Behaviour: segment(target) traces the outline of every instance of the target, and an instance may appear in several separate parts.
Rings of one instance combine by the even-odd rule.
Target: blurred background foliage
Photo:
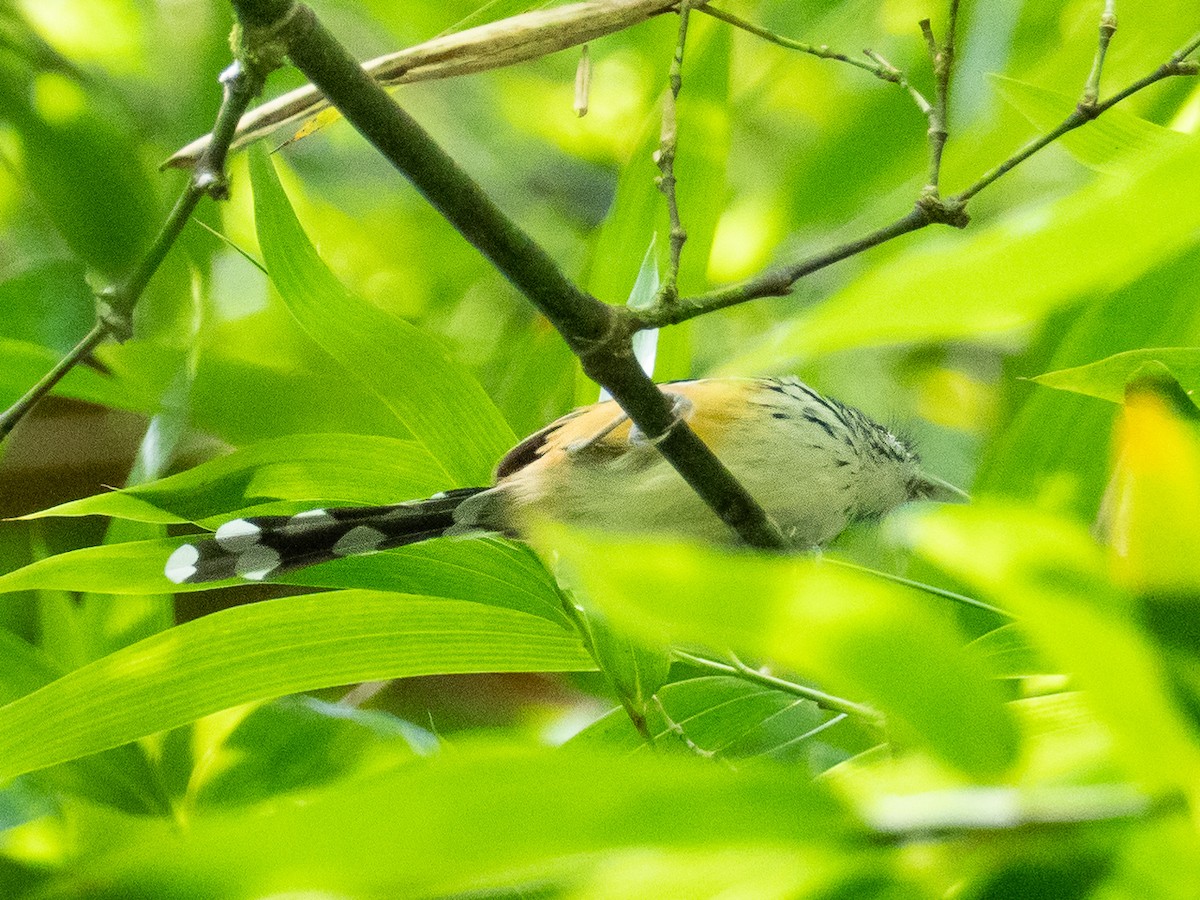
[[[0,515],[15,518],[122,486],[145,488],[55,517],[0,523],[0,700],[15,700],[73,670],[90,672],[48,707],[27,704],[6,720],[7,774],[70,759],[157,730],[159,736],[51,766],[0,789],[0,884],[60,897],[80,888],[53,879],[64,861],[89,859],[85,884],[115,884],[113,896],[261,896],[305,886],[288,841],[344,876],[332,896],[421,895],[486,886],[496,871],[531,895],[708,896],[734,886],[746,896],[885,897],[969,897],[1197,896],[1196,869],[1181,864],[1149,892],[1141,854],[1196,862],[1195,836],[1179,817],[1058,834],[1054,848],[1010,836],[925,859],[861,847],[844,810],[798,783],[875,745],[878,733],[778,692],[675,665],[661,702],[704,749],[707,726],[732,758],[803,763],[792,778],[748,764],[748,782],[646,754],[622,767],[598,750],[638,742],[602,677],[523,674],[589,668],[580,648],[524,642],[517,615],[564,626],[556,588],[530,552],[501,542],[405,550],[404,567],[358,559],[266,586],[163,595],[161,552],[180,523],[211,524],[247,506],[298,509],[313,501],[386,502],[437,490],[466,473],[389,412],[389,390],[409,404],[443,383],[385,385],[370,356],[336,352],[259,265],[269,253],[243,153],[231,159],[232,201],[203,205],[138,305],[135,340],[104,346],[0,446]],[[1113,576],[1085,550],[1047,558],[1074,583],[1038,583],[1011,545],[1029,533],[1051,549],[1087,543],[1114,470],[1113,428],[1129,366],[1041,387],[1028,379],[1140,349],[1199,345],[1200,87],[1177,77],[1136,95],[1090,128],[1052,146],[973,200],[969,230],[925,229],[801,280],[792,296],[747,304],[661,333],[655,375],[791,373],[913,436],[929,469],[983,498],[981,518],[931,519],[846,534],[836,555],[1012,605],[1096,583],[1106,611],[1151,593],[1149,635],[1188,634],[1188,617],[1136,563]],[[0,7],[0,407],[12,403],[91,327],[93,289],[125,273],[149,243],[183,182],[160,161],[211,126],[219,99],[215,76],[229,63],[230,8],[217,0],[29,0]],[[802,654],[763,637],[821,617],[771,606],[772,567],[754,574],[765,612],[756,627],[693,622],[678,633],[707,646],[736,646],[878,704],[908,756],[884,787],[961,788],[965,779],[993,784],[1032,733],[1060,740],[1023,772],[1039,785],[1048,770],[1189,795],[1195,786],[1162,773],[1196,763],[1194,646],[1116,641],[1128,660],[1165,653],[1173,666],[1089,719],[1075,694],[1046,691],[1089,662],[1016,636],[979,610],[931,613],[908,598],[876,597],[877,620],[832,629]],[[925,180],[926,122],[902,90],[842,64],[800,55],[693,15],[679,103],[679,201],[688,233],[679,285],[689,295],[861,235],[905,213]],[[403,87],[395,96],[575,278],[608,303],[628,299],[648,249],[665,261],[666,216],[652,159],[678,19],[670,14],[593,43],[589,114],[572,112],[577,50],[487,74]],[[480,447],[528,433],[596,393],[551,327],[347,126],[340,121],[270,156],[309,242],[350,294],[417,327],[394,339],[453,361],[445,385],[474,377],[501,415],[472,426]],[[942,187],[956,192],[1072,109],[1091,63],[1101,4],[1095,0],[964,4]],[[220,609],[297,594],[297,586],[341,589],[366,624],[382,590],[471,603],[486,594],[506,659],[472,645],[457,664],[420,657],[421,605],[395,634],[403,661],[367,662],[317,644],[222,676]],[[944,29],[944,4],[915,0],[727,0],[724,7],[781,34],[853,53],[870,46],[931,91],[921,17]],[[693,548],[611,547],[553,535],[545,541],[624,561],[625,569],[574,560],[575,578],[636,641],[609,649],[639,685],[667,671],[651,650],[673,595],[717,616],[727,560],[695,557],[687,587],[661,587],[664,610],[628,608],[629,585],[656,583],[655,560],[689,559]],[[388,3],[312,0],[321,19],[362,59],[530,7],[510,0]],[[1200,27],[1193,0],[1123,5],[1103,79],[1105,94],[1152,71]],[[175,687],[178,710],[142,715],[155,694],[132,695],[119,722],[120,672],[78,668],[157,640],[197,666]],[[359,634],[332,613],[260,605],[262,633]],[[397,807],[411,809],[414,842],[400,855],[384,838],[343,846],[329,834],[361,816],[360,839]],[[1139,708],[1167,750],[1135,764],[1106,755]],[[264,844],[247,809],[335,783],[307,819],[285,808]],[[1196,522],[1135,521],[1131,547],[1167,542],[1186,560]],[[1014,714],[993,688],[942,627],[981,636]],[[68,723],[108,690],[106,738],[72,744]],[[432,671],[343,705],[331,684]],[[463,746],[421,783],[399,764],[449,741]],[[559,742],[588,723],[576,761],[495,742]],[[888,691],[932,666],[962,695]],[[570,840],[538,830],[584,809],[598,817]],[[1191,496],[1186,468],[1169,468],[1154,497]],[[1191,447],[1188,427],[1164,413],[1144,427]],[[227,468],[186,482],[150,483],[217,457]],[[320,685],[317,695],[218,713],[230,706]],[[1187,389],[1196,357],[1184,351],[1164,361]],[[1191,570],[1167,579],[1170,596],[1193,598]],[[449,832],[491,848],[448,851],[435,837]],[[874,796],[875,781],[850,767],[850,794]],[[894,668],[852,662],[903,645]],[[1041,621],[1050,647],[1079,620]],[[285,69],[269,81],[272,95],[301,82]],[[275,690],[244,687],[294,665]],[[489,827],[509,818],[521,836],[501,839]],[[307,671],[303,659],[329,653],[327,669]],[[1122,793],[1102,808],[1142,810]],[[181,851],[177,835],[193,826],[201,837]],[[102,544],[108,556],[64,557]],[[673,853],[649,852],[664,832]],[[834,583],[829,597],[866,589]],[[920,712],[940,702],[941,724]]]

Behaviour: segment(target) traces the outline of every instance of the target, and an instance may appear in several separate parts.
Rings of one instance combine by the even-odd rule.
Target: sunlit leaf
[[[54,516],[107,515],[152,522],[182,522],[199,520],[244,509],[270,500],[298,500],[366,505],[383,504],[428,496],[444,487],[446,474],[423,447],[414,442],[366,435],[318,434],[286,437],[265,441],[160,480],[63,504],[29,516],[35,518]]]
[[[302,328],[347,370],[347,378],[361,382],[377,394],[454,481],[450,486],[486,484],[495,463],[516,439],[480,385],[431,338],[407,323],[351,294],[323,263],[300,226],[269,161],[260,149],[250,150],[256,221],[260,243],[270,276]]]
[[[995,438],[985,443],[975,486],[978,492],[1034,499],[1048,496],[1076,512],[1085,521],[1094,520],[1109,476],[1108,454],[1097,449],[1108,447],[1117,407],[1072,392],[1054,391],[1011,379],[1001,385],[1005,405],[1014,410]],[[1098,297],[1076,311],[1063,311],[1054,317],[1039,340],[1007,366],[1015,375],[1032,376],[1093,363],[1134,347],[1172,347],[1200,342],[1194,295],[1188,284],[1198,260],[1195,246],[1132,283]],[[1112,396],[1120,399],[1120,388]]]
[[[0,708],[0,778],[7,778],[122,744],[235,705],[321,687],[423,674],[470,672],[587,670],[593,666],[577,635],[539,617],[475,603],[373,591],[345,591],[282,599],[227,609],[151,637],[86,666]]]
[[[430,734],[386,713],[326,702],[303,696],[286,698],[259,706],[246,715],[204,761],[199,783],[193,785],[194,803],[198,808],[227,808],[250,804],[284,793],[326,784],[352,774],[366,777],[370,769],[389,767],[426,747],[431,752],[437,740]]]
[[[270,580],[277,583],[340,588],[362,587],[461,599],[521,610],[561,621],[563,616],[555,589],[544,570],[527,551],[496,540],[474,539],[461,541],[441,540],[404,547],[369,556],[352,557],[292,572]],[[188,538],[169,538],[93,547],[57,554],[0,576],[0,593],[27,590],[87,591],[123,595],[138,595],[207,590],[244,581],[232,580],[203,584],[175,584],[166,579],[164,568],[167,557]]]
[[[635,539],[561,532],[555,529],[539,539],[554,548],[590,599],[622,626],[656,641],[700,641],[720,652],[727,648],[774,662],[816,679],[826,691],[879,708],[899,735],[920,741],[949,763],[976,777],[994,777],[1012,763],[1018,750],[1015,729],[980,661],[963,647],[963,641],[946,619],[932,610],[925,596],[902,586],[809,559],[757,555],[639,536]]]
[[[1016,614],[1033,643],[1086,691],[1087,701],[1114,734],[1124,765],[1151,788],[1177,787],[1200,762],[1200,747],[1172,699],[1162,659],[1135,622],[1133,602],[1108,581],[1103,551],[1080,526],[1027,509],[977,503],[967,507],[946,507],[904,519],[904,532],[917,551]]]
[[[1149,348],[1123,352],[1086,365],[1046,373],[1030,379],[1042,385],[1120,403],[1124,402],[1126,384],[1148,363],[1161,363],[1190,394],[1200,388],[1200,348],[1178,347],[1174,348]]]
[[[1127,178],[1098,177],[1091,185],[1042,206],[1021,210],[958,235],[923,233],[907,239],[906,248],[883,265],[869,269],[829,299],[778,328],[763,344],[727,362],[728,370],[776,370],[819,355],[855,347],[954,339],[1003,343],[1050,312],[1094,291],[1107,292],[1129,283],[1191,243],[1200,220],[1200,208],[1190,200],[1200,188],[1200,141],[1191,138],[1148,159]]]
[[[862,834],[822,787],[802,778],[781,778],[777,768],[740,772],[681,756],[648,754],[630,758],[588,751],[467,747],[413,763],[297,805],[281,805],[251,818],[194,822],[185,834],[163,830],[65,872],[58,885],[63,890],[78,879],[101,896],[116,896],[122,889],[146,891],[162,898],[241,895],[280,881],[342,896],[429,896],[455,893],[508,879],[538,878],[577,872],[582,860],[633,848],[717,850],[763,844],[784,849],[833,848]]]
[[[1060,138],[1059,143],[1083,164],[1099,171],[1126,171],[1139,165],[1144,156],[1185,141],[1187,136],[1142,118],[1118,106],[1109,110],[1085,127],[1076,129]],[[999,94],[1043,134],[1051,131],[1075,110],[1079,96],[1071,96],[1043,87],[993,73],[990,77]]]

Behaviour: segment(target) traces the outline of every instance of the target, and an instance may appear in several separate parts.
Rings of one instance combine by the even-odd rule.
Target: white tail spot
[[[174,583],[179,584],[183,583],[196,574],[197,570],[195,564],[199,558],[199,551],[193,544],[185,544],[176,549],[169,557],[165,565],[164,573],[167,578]]]
[[[283,533],[290,534],[301,533],[335,523],[335,519],[326,509],[315,509],[306,511],[293,515],[280,529]]]
[[[263,529],[246,519],[235,519],[221,525],[215,533],[215,540],[223,549],[232,553],[238,553],[258,543]]]

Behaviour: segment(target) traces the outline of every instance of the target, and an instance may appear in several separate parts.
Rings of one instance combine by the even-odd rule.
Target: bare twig
[[[0,442],[6,437],[42,397],[49,393],[77,364],[88,356],[108,335],[108,326],[98,321],[83,339],[22,397],[0,415]]]
[[[1132,95],[1168,77],[1196,75],[1200,70],[1196,61],[1186,58],[1200,46],[1200,34],[1197,34],[1168,60],[1150,73],[1104,100],[1085,107],[1082,103],[1053,130],[1031,141],[1003,162],[985,174],[972,185],[955,195],[954,200],[964,203],[1040,150],[1057,140],[1065,134],[1084,125]]]
[[[1112,38],[1117,28],[1117,19],[1115,9],[1115,0],[1106,0],[1105,7],[1100,19],[1098,44],[1091,71],[1085,85],[1080,104],[1086,107],[1094,106],[1099,97],[1101,76],[1108,48]]]
[[[902,71],[897,68],[880,54],[872,49],[868,48],[863,51],[866,56],[879,67],[880,71],[891,73],[885,80],[892,81],[905,90],[911,97],[921,113],[927,118],[931,115],[933,107],[920,91],[912,85]]]
[[[696,7],[702,12],[774,44],[823,59],[839,61],[868,72],[880,79],[896,84],[909,93],[924,116],[928,116],[932,107],[922,94],[909,82],[903,72],[872,49],[862,51],[868,62],[831,48],[825,44],[815,45],[785,37],[721,9],[707,5]]]
[[[654,159],[661,173],[656,184],[666,199],[670,224],[669,239],[669,267],[656,301],[670,304],[678,297],[678,277],[682,248],[687,239],[687,234],[682,224],[678,206],[674,165],[677,147],[676,103],[682,86],[682,64],[692,0],[681,0],[679,8],[680,21],[677,41],[669,73],[669,90],[664,99],[660,145]]]
[[[656,694],[651,697],[653,703],[663,721],[666,731],[672,734],[692,753],[703,758],[711,759],[716,757],[716,751],[705,750],[698,745],[687,735],[682,726],[668,713],[659,696]]]
[[[744,281],[692,296],[678,299],[674,304],[655,304],[644,309],[629,309],[625,313],[633,330],[657,328],[679,323],[701,315],[763,297],[787,295],[796,281],[807,275],[906,233],[918,230],[929,223],[928,214],[918,206],[909,213],[892,223],[859,239],[844,244],[796,263],[776,267]]]
[[[97,296],[97,322],[85,337],[45,376],[20,399],[0,416],[0,440],[4,439],[41,398],[48,394],[69,371],[109,337],[124,341],[132,335],[132,313],[144,290],[178,237],[200,200],[205,196],[223,200],[229,195],[224,171],[225,159],[238,121],[262,85],[262,74],[254,67],[244,67],[236,62],[221,75],[223,97],[210,142],[201,157],[187,184],[153,243],[124,282],[102,289]]]
[[[835,50],[824,44],[814,45],[782,36],[763,27],[747,21],[729,12],[709,5],[697,8],[702,12],[776,45],[824,59],[840,61],[868,72],[883,80],[898,83],[896,70],[889,65],[881,65],[874,60],[866,62]]]
[[[915,208],[893,222],[862,237],[791,264],[773,267],[747,280],[690,297],[682,297],[670,305],[657,303],[644,309],[625,312],[632,330],[657,328],[685,321],[707,313],[764,297],[788,295],[796,281],[823,268],[931,224],[945,224],[962,229],[970,222],[966,209],[968,201],[1011,170],[1065,134],[1087,123],[1132,95],[1160,81],[1175,76],[1193,76],[1200,73],[1200,62],[1188,58],[1200,48],[1200,33],[1194,36],[1159,67],[1102,101],[1085,103],[1090,87],[1099,87],[1099,74],[1115,22],[1109,22],[1113,0],[1106,0],[1099,41],[1105,46],[1099,49],[1080,104],[1056,129],[1033,140],[961,192],[942,198],[937,187],[943,138],[938,137],[934,154],[935,129],[931,126],[930,180],[918,199]],[[958,0],[952,0],[946,43],[939,47],[926,23],[921,30],[929,32],[927,39],[940,58],[936,104],[931,104],[918,92],[908,88],[918,106],[933,121],[939,107],[946,109],[953,58],[952,42],[956,26]],[[880,56],[868,50],[868,56],[880,67],[894,69]]]
[[[950,0],[946,39],[939,46],[928,18],[919,23],[927,44],[935,80],[935,101],[929,112],[929,174],[925,191],[932,196],[938,196],[942,155],[948,135],[949,90],[954,58],[959,0]]]

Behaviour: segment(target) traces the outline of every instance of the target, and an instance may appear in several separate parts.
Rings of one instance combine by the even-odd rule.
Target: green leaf
[[[765,844],[784,855],[786,872],[803,866],[797,849],[832,848],[865,836],[822,786],[774,768],[737,772],[684,756],[645,754],[630,758],[592,751],[466,746],[309,799],[303,804],[281,804],[252,817],[192,822],[186,834],[166,829],[69,868],[57,885],[61,894],[87,883],[90,893],[178,898],[248,896],[280,883],[317,893],[349,897],[443,896],[494,885],[544,884],[547,877],[579,877],[581,866],[604,856],[628,860],[621,852],[745,850]]]
[[[488,484],[495,461],[515,442],[515,437],[480,385],[431,338],[409,324],[351,294],[326,267],[300,226],[265,152],[253,147],[250,152],[256,225],[264,259],[273,282],[299,324],[317,343],[344,366],[348,375],[375,392],[443,468],[455,486]]]
[[[846,715],[821,709],[812,701],[733,677],[709,676],[674,682],[661,688],[657,695],[671,723],[665,721],[660,711],[652,708],[648,724],[658,747],[677,744],[688,752],[671,725],[675,725],[695,747],[721,758],[742,759],[767,758],[790,764],[805,763],[812,772],[819,772],[872,745],[865,735]],[[633,727],[624,709],[616,708],[573,737],[569,745],[602,745],[646,752],[652,750]]]
[[[0,90],[0,111],[16,128],[24,181],[31,188],[60,234],[75,253],[112,279],[124,274],[150,242],[157,217],[156,195],[137,151],[136,128],[128,109],[109,94],[98,80],[71,77],[59,72],[24,72],[17,78],[8,66]]]
[[[1109,476],[1108,456],[1095,450],[1109,445],[1117,407],[1078,394],[1042,389],[1023,381],[1010,380],[1004,383],[1001,406],[1016,409],[999,436],[985,444],[975,485],[977,492],[1033,499],[1053,495],[1087,521],[1095,519]],[[1135,347],[1200,345],[1200,324],[1195,315],[1195,298],[1188,284],[1200,259],[1194,247],[1122,288],[1095,298],[1078,310],[1064,311],[1047,323],[1042,337],[1027,351],[1013,360],[1009,368],[1014,373],[1029,375],[1086,364]]]
[[[1114,734],[1124,765],[1150,788],[1190,788],[1190,774],[1200,765],[1200,747],[1173,700],[1159,651],[1144,636],[1133,619],[1134,603],[1108,581],[1102,554],[1084,527],[1021,507],[977,503],[967,507],[945,507],[898,520],[908,540],[918,552],[1017,615],[1029,639],[1065,674],[1070,674],[1085,691],[1088,703]]]
[[[1144,158],[1164,149],[1187,141],[1185,135],[1142,118],[1118,106],[1110,109],[1084,127],[1072,130],[1057,141],[1085,166],[1103,172],[1128,171],[1130,165],[1140,164]],[[989,77],[1001,97],[1012,106],[1042,133],[1050,132],[1075,110],[1079,99],[1049,89],[991,72]]]
[[[194,776],[189,787],[197,808],[229,808],[258,802],[283,793],[312,788],[355,774],[366,775],[371,770],[409,758],[422,749],[431,751],[437,746],[435,737],[387,713],[327,702],[305,696],[283,698],[254,708],[225,739],[205,755],[200,779]]]
[[[805,558],[767,556],[657,539],[609,537],[552,529],[543,538],[579,580],[588,597],[623,627],[654,641],[699,641],[720,651],[726,648],[776,662],[816,679],[827,690],[856,701],[873,704],[902,735],[917,738],[946,761],[972,776],[987,778],[1000,774],[1014,761],[1018,737],[996,686],[989,680],[982,663],[968,652],[955,628],[929,608],[928,598],[914,590]]]
[[[347,558],[331,564],[307,568],[281,577],[280,582],[317,587],[342,588],[368,588],[455,598],[509,608],[534,614],[569,627],[570,623],[562,608],[557,586],[538,558],[525,546],[495,538],[472,538],[464,540],[435,540],[380,554]]]
[[[588,610],[585,614],[589,632],[599,665],[619,698],[644,719],[648,716],[653,696],[668,680],[671,663],[669,652],[665,646],[649,646],[641,641],[631,639],[628,634],[613,629],[605,617],[597,610]]]
[[[577,635],[543,619],[520,612],[441,598],[355,590],[281,599],[227,609],[146,639],[74,671],[0,709],[0,780],[115,746],[244,703],[322,687],[416,675],[474,672],[539,671],[579,671],[594,668]]]
[[[330,503],[373,505],[424,497],[445,487],[446,474],[419,443],[384,437],[362,435],[318,434],[289,436],[265,441],[160,480],[67,503],[25,517],[104,515],[143,521],[166,523],[193,522],[246,509],[273,500],[309,501],[316,505]]]
[[[0,339],[0,407],[7,407],[18,399],[60,361],[61,353],[38,345],[18,340]],[[154,411],[158,398],[144,396],[134,391],[122,380],[106,377],[89,368],[77,366],[53,389],[55,394],[111,407],[146,412]],[[82,338],[85,332],[81,332],[75,339]]]
[[[95,298],[85,279],[84,266],[78,261],[50,261],[25,270],[0,283],[0,308],[6,311],[0,326],[4,338],[25,341],[50,348],[62,355],[70,350],[95,322]]]
[[[276,352],[268,359],[241,345],[228,346],[234,342],[223,333],[214,342],[201,348],[189,397],[189,412],[195,425],[237,447],[289,434],[324,433],[374,434],[399,438],[411,437],[382,399],[346,377],[345,369],[306,338],[302,347],[293,348],[284,360]],[[279,334],[283,329],[250,317],[236,322],[259,342],[270,340],[273,345],[288,338]],[[241,336],[249,344],[249,336]]]
[[[28,693],[57,678],[63,672],[43,651],[21,639],[6,629],[0,628],[0,702],[7,702]]]
[[[322,587],[360,587],[454,598],[520,610],[561,622],[565,621],[554,585],[538,562],[525,550],[494,539],[437,540],[368,556],[348,558],[286,574],[271,582]],[[244,582],[233,580],[203,584],[175,584],[167,580],[163,570],[167,557],[188,538],[172,538],[84,548],[49,557],[0,576],[0,593],[28,590],[68,590],[130,595],[199,591]]]
[[[1006,625],[989,632],[973,641],[972,645],[998,677],[1013,678],[1023,678],[1056,673],[1054,668],[1034,649],[1017,625]]]
[[[1081,366],[1058,370],[1035,376],[1031,380],[1044,386],[1120,403],[1124,402],[1126,384],[1148,363],[1159,363],[1167,369],[1190,395],[1200,388],[1200,348],[1174,347],[1170,348],[1147,348],[1118,353],[1101,360]]]
[[[1008,342],[1015,330],[1030,326],[1052,311],[1093,292],[1108,293],[1136,279],[1193,242],[1200,219],[1200,206],[1191,201],[1200,190],[1200,140],[1190,139],[1142,162],[1142,169],[1126,178],[1099,177],[1087,187],[1034,209],[1020,210],[961,235],[923,233],[907,239],[906,248],[884,264],[867,270],[822,304],[802,312],[774,332],[763,344],[725,363],[728,371],[777,370],[820,355],[851,348],[913,342],[957,339]]]

